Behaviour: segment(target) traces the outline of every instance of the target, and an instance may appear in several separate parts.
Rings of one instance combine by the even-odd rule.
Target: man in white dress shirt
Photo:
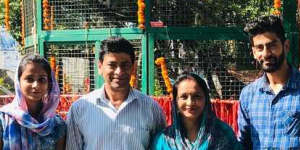
[[[149,97],[137,90],[131,88],[129,82],[135,58],[134,50],[132,44],[124,38],[118,37],[110,37],[102,42],[99,58],[98,67],[99,73],[103,78],[105,82],[101,89],[98,89],[82,97],[73,103],[68,113],[67,122],[68,127],[67,134],[67,150],[139,150],[148,149],[151,140],[155,134],[166,126],[165,117],[162,110],[158,104]]]

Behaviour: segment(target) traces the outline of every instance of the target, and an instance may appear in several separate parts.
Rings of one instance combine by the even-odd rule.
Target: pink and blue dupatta
[[[17,75],[16,74],[15,86],[15,90],[16,94],[14,99],[11,103],[4,106],[0,109],[0,111],[4,117],[1,119],[2,127],[3,132],[2,133],[3,149],[18,150],[26,150],[37,149],[34,147],[36,139],[31,135],[36,134],[40,136],[46,136],[52,133],[57,121],[55,118],[56,116],[56,109],[58,105],[60,93],[58,84],[57,83],[52,72],[51,76],[52,78],[52,87],[48,94],[42,99],[43,107],[41,111],[42,117],[41,121],[38,121],[29,114],[25,100],[21,92],[20,85]]]

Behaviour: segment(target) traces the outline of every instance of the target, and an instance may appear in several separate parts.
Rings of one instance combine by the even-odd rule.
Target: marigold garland
[[[55,79],[58,81],[59,76],[58,71],[59,71],[59,67],[60,66],[56,65],[56,57],[53,55],[51,55],[50,58],[49,63],[50,61],[50,66],[55,76]]]
[[[10,25],[9,20],[10,22],[9,13],[9,0],[4,0],[5,12],[5,17],[4,15],[5,19],[5,26],[8,32],[10,29]]]
[[[281,0],[274,0],[274,5],[273,5],[275,9],[272,13],[275,15],[280,15],[281,14],[280,10],[281,6]]]
[[[138,0],[137,4],[138,6],[138,13],[137,11],[138,19],[138,28],[143,29],[145,29],[145,16],[144,12],[146,7],[144,0]]]
[[[53,72],[55,73],[56,71],[56,60],[55,56],[51,55],[53,56],[50,56],[50,66]]]
[[[137,73],[137,63],[134,63],[133,70],[131,74],[130,81],[130,83],[131,87],[136,88],[137,88],[136,82],[137,84],[136,80],[137,81],[136,75]]]
[[[63,77],[63,94],[68,94],[72,92],[72,88],[70,83],[68,81],[67,76],[64,72]]]
[[[156,59],[155,64],[160,66],[161,70],[161,73],[165,83],[166,89],[167,87],[167,91],[170,95],[171,94],[173,89],[172,90],[172,85],[168,76],[168,72],[166,64],[165,59],[164,57],[160,57]]]
[[[50,8],[49,1],[47,0],[43,0],[43,21],[44,25],[43,26],[44,30],[49,30],[50,28],[50,21],[51,23],[50,16]]]
[[[55,78],[58,82],[59,76],[59,69],[60,71],[59,65],[56,65],[55,74]]]

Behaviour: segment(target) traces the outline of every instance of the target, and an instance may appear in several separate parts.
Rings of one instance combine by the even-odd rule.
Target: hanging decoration
[[[69,81],[69,79],[65,73],[63,73],[63,94],[70,94],[72,91],[72,87]]]
[[[50,66],[53,72],[55,73],[56,71],[56,60],[55,56],[51,55],[53,56],[50,56]]]
[[[59,73],[60,69],[59,65],[56,65],[55,74],[55,78],[58,82],[59,80]]]
[[[5,14],[4,19],[5,17],[5,26],[7,31],[11,30],[10,29],[10,25],[9,21],[10,23],[9,13],[10,9],[9,11],[9,0],[4,0]]]
[[[136,77],[137,73],[137,63],[134,63],[133,70],[131,74],[130,81],[130,83],[131,87],[136,88],[137,88],[137,83],[136,85],[137,81],[136,83],[137,79]]]
[[[167,91],[170,95],[172,92],[172,85],[168,76],[168,72],[166,64],[165,59],[164,57],[160,57],[155,60],[155,64],[160,66],[161,68],[161,73],[165,83],[166,89],[167,87]]]
[[[138,19],[138,28],[143,29],[145,29],[145,15],[144,11],[145,13],[145,8],[146,6],[144,0],[138,0],[137,4],[138,6],[138,13],[137,11]]]
[[[274,15],[278,15],[278,17],[281,13],[280,8],[281,10],[281,0],[274,0],[274,11],[272,12]]]
[[[58,77],[59,78],[58,70],[59,72],[59,67],[60,66],[56,65],[56,57],[53,55],[51,55],[49,60],[50,64],[50,66],[55,76],[55,78],[58,82],[59,81]]]
[[[51,22],[50,18],[51,20],[50,15],[50,8],[49,1],[47,0],[43,0],[42,4],[43,2],[43,29],[46,30],[50,30],[50,23]]]

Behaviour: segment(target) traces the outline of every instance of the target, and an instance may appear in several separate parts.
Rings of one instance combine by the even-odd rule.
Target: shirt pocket
[[[292,136],[300,136],[300,112],[288,112],[285,118],[283,124],[284,122],[284,132],[289,135]]]

